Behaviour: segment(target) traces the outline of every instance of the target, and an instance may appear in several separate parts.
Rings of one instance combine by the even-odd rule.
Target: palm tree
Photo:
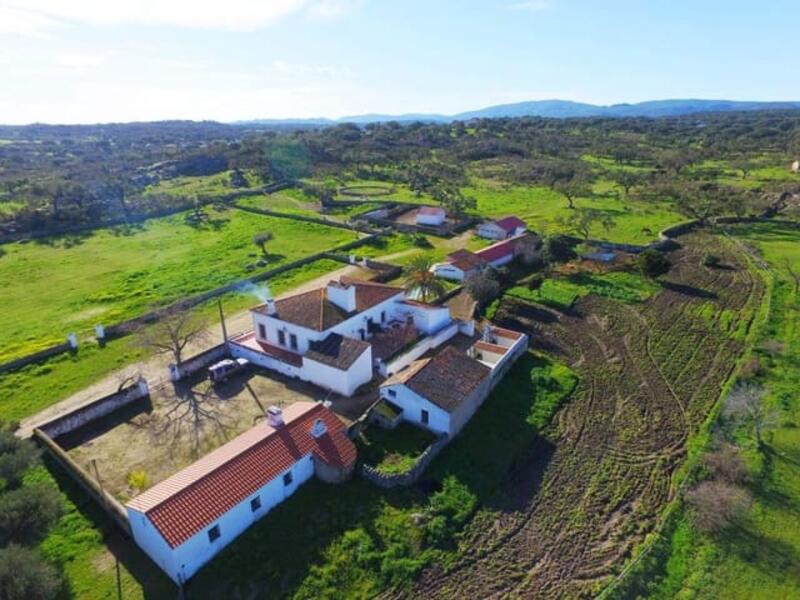
[[[424,302],[428,302],[430,299],[435,300],[442,296],[446,291],[444,286],[431,270],[432,263],[426,256],[418,256],[405,268],[405,288],[408,293],[416,295]]]

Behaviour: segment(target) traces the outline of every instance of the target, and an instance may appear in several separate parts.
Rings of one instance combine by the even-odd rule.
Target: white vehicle
[[[216,383],[225,381],[228,377],[245,369],[250,364],[248,360],[243,358],[238,358],[236,359],[225,359],[216,363],[209,367],[209,378],[211,381]]]

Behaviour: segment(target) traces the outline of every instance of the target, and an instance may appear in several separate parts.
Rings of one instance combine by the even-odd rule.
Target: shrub
[[[133,470],[127,474],[127,482],[130,487],[140,492],[144,491],[148,487],[149,481],[147,474],[144,470]]]
[[[5,481],[5,486],[0,485],[0,487],[14,487],[18,485],[24,472],[36,464],[39,457],[39,451],[31,441],[18,439],[7,427],[0,427],[0,480]]]
[[[721,259],[716,255],[710,253],[706,253],[703,259],[703,265],[710,268],[715,268],[719,267],[721,263]]]
[[[636,260],[637,266],[642,274],[646,277],[653,279],[665,274],[670,270],[671,263],[667,257],[660,251],[653,249],[648,249],[639,254]]]
[[[431,545],[442,547],[449,545],[452,541],[455,534],[473,513],[477,504],[477,498],[466,486],[451,475],[444,480],[442,490],[436,493],[431,497],[429,509],[432,517],[426,525],[425,533],[427,542]]]
[[[542,255],[545,261],[550,264],[567,262],[577,256],[573,248],[573,242],[568,236],[562,235],[553,235],[547,237],[544,241],[542,249]]]
[[[484,272],[472,274],[465,282],[465,288],[473,298],[477,301],[479,305],[484,306],[493,301],[500,293],[500,283],[488,273]]]
[[[59,577],[53,568],[46,564],[35,551],[14,545],[0,549],[0,597],[4,600],[50,600],[57,596],[61,583]]]
[[[695,526],[701,531],[718,532],[728,527],[741,518],[751,506],[752,499],[749,493],[743,489],[722,481],[704,481],[687,492],[686,497]]]
[[[544,281],[544,277],[541,275],[537,275],[533,277],[528,281],[528,289],[532,290],[536,290],[540,289]]]
[[[52,525],[60,518],[64,511],[63,501],[59,493],[53,487],[45,485],[31,485],[7,492],[0,497],[0,544],[6,544],[12,542],[29,544],[34,543],[42,539]]]

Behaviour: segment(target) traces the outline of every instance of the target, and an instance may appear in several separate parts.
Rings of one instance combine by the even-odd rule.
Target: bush
[[[433,245],[428,239],[425,235],[421,234],[410,235],[410,241],[413,246],[420,248],[432,248]]]
[[[0,597],[4,600],[50,600],[57,596],[61,583],[60,579],[55,570],[44,562],[35,551],[14,545],[0,549]]]
[[[665,274],[670,270],[671,263],[667,257],[660,251],[653,249],[648,249],[639,254],[636,260],[637,266],[642,274],[646,277],[653,279]]]
[[[707,253],[703,259],[703,265],[710,268],[716,268],[720,266],[722,260],[718,256],[713,254]]]
[[[541,275],[537,275],[533,277],[528,281],[528,290],[536,290],[540,289],[544,281],[544,277]]]
[[[19,483],[24,472],[36,464],[39,457],[39,451],[31,441],[18,439],[11,430],[3,426],[0,430],[0,490],[4,487],[16,487]]]
[[[127,474],[127,482],[130,487],[140,492],[144,491],[148,487],[149,481],[147,474],[144,470],[133,470]]]
[[[63,501],[59,493],[53,487],[45,485],[31,485],[7,492],[0,497],[0,546],[11,542],[27,544],[34,543],[42,539],[50,528],[62,515],[64,511]]]
[[[500,285],[498,281],[487,272],[480,272],[469,276],[465,282],[464,287],[469,293],[481,306],[485,306],[497,298],[500,292]]]
[[[454,535],[473,513],[477,504],[477,498],[466,486],[451,475],[443,481],[443,488],[431,497],[429,509],[432,517],[427,523],[425,533],[426,540],[430,545],[445,547],[452,543]]]
[[[576,254],[573,247],[573,242],[568,236],[562,235],[553,235],[547,237],[544,241],[542,249],[542,255],[545,261],[550,264],[566,262],[575,258]]]

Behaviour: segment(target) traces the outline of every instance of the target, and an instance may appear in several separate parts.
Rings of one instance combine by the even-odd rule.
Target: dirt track
[[[518,465],[490,506],[482,509],[464,533],[461,543],[464,558],[446,571],[436,566],[425,571],[414,589],[397,595],[401,597],[448,598],[562,598],[591,597],[621,568],[633,548],[654,528],[659,511],[673,495],[671,476],[685,456],[685,441],[706,419],[744,346],[744,338],[764,289],[760,278],[751,274],[728,247],[708,235],[682,237],[684,247],[671,255],[676,265],[666,279],[665,289],[643,305],[628,305],[596,297],[582,298],[570,315],[559,315],[527,306],[505,302],[496,316],[508,325],[530,331],[534,345],[565,358],[582,377],[576,395],[562,411],[545,440],[541,440]],[[726,267],[712,270],[699,265],[709,248],[722,257]]]

